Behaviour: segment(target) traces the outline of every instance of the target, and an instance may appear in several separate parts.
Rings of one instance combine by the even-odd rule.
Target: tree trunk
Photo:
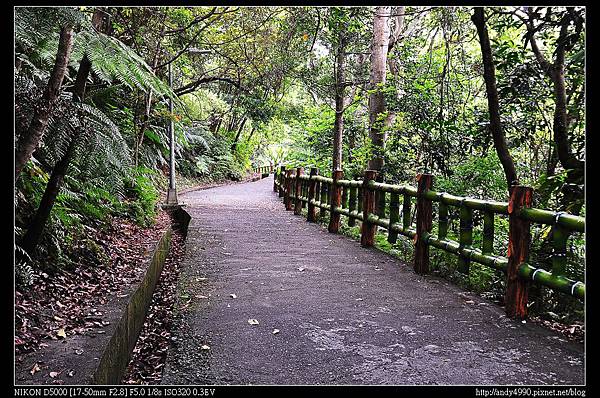
[[[335,90],[335,101],[336,109],[333,133],[333,154],[332,171],[341,170],[342,164],[343,136],[344,120],[343,115],[345,106],[345,66],[346,54],[345,54],[347,42],[345,27],[341,26],[338,37],[338,45],[336,57]]]
[[[29,160],[41,141],[47,127],[50,115],[59,97],[62,84],[67,68],[73,43],[73,31],[71,27],[62,27],[60,34],[59,43],[54,66],[50,78],[38,107],[36,109],[29,127],[20,137],[15,154],[15,180],[18,180],[20,173],[25,165]]]
[[[61,187],[69,165],[74,155],[78,134],[71,141],[64,156],[58,161],[54,167],[35,215],[28,229],[21,242],[21,247],[32,257],[39,243],[46,224]]]
[[[253,126],[248,136],[247,141],[248,143],[252,139],[253,135],[254,134],[256,130],[256,126],[253,125]]]
[[[231,149],[232,152],[236,150],[238,142],[244,127],[247,120],[248,119],[244,117],[241,122],[240,126],[239,127],[233,143]]]
[[[33,255],[38,245],[54,204],[63,182],[70,163],[74,156],[76,147],[79,139],[83,131],[79,128],[71,138],[71,140],[64,155],[54,166],[48,182],[45,188],[44,194],[33,219],[28,229],[21,242],[21,246],[28,254]],[[92,65],[88,58],[84,55],[80,63],[75,82],[74,89],[74,101],[83,102],[87,81]],[[108,22],[104,23],[103,13],[96,9],[93,16],[94,27],[108,31]]]
[[[387,59],[390,36],[390,28],[389,24],[391,11],[391,7],[377,7],[375,13],[373,24],[373,38],[371,46],[371,65],[370,84],[372,92],[369,97],[369,116],[370,122],[369,137],[371,140],[373,153],[368,163],[369,170],[377,170],[377,182],[383,182],[385,177],[382,170],[384,163],[384,149],[386,136],[385,123],[387,119],[383,89],[386,82],[386,75]],[[378,191],[375,198],[375,213],[381,217],[385,217],[385,194]]]
[[[390,73],[397,78],[399,71],[399,66],[396,58],[389,56],[392,50],[399,40],[403,28],[405,8],[403,5],[399,7],[395,7],[394,14],[396,15],[394,18],[394,26],[390,34],[386,58],[387,58],[387,63]],[[387,139],[387,132],[394,124],[396,117],[396,112],[389,110],[384,123],[385,130],[384,137],[384,143]]]
[[[534,36],[535,30],[531,20],[526,23],[528,38],[535,56],[542,69],[553,83],[553,91],[555,104],[553,124],[553,140],[555,145],[552,154],[556,155],[561,165],[567,172],[567,178],[561,190],[563,196],[561,202],[561,210],[570,212],[574,214],[579,214],[584,202],[584,190],[578,186],[583,184],[585,162],[579,159],[572,153],[568,135],[567,98],[565,79],[565,60],[566,52],[573,46],[567,44],[569,35],[568,28],[571,22],[577,24],[577,20],[572,20],[565,15],[561,21],[561,29],[558,37],[554,63],[550,63],[544,56],[538,46]],[[552,157],[549,164],[553,163]],[[574,42],[573,37],[570,42]]]
[[[387,57],[390,34],[389,21],[389,16],[391,12],[391,7],[377,7],[374,18],[373,25],[373,37],[371,51],[371,67],[370,84],[372,92],[369,97],[369,109],[370,125],[369,134],[373,147],[374,152],[369,162],[369,169],[381,171],[384,163],[384,132],[385,106],[384,95],[382,88],[386,81],[386,73]]]
[[[511,186],[518,184],[518,179],[513,160],[509,152],[504,133],[501,125],[498,94],[496,85],[495,72],[491,48],[487,28],[485,24],[484,11],[482,7],[474,7],[474,13],[471,18],[477,29],[481,48],[484,71],[484,77],[488,102],[488,106],[490,118],[490,123],[489,127],[493,138],[495,148],[503,168],[507,182],[507,189],[510,191]]]

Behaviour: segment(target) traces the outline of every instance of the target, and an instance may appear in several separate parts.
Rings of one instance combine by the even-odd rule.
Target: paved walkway
[[[180,280],[179,302],[184,306],[174,336],[174,348],[170,350],[163,378],[164,384],[438,384],[451,385],[520,384],[584,384],[583,345],[566,341],[559,335],[535,325],[508,320],[499,306],[467,294],[440,278],[416,275],[409,266],[375,249],[365,249],[349,238],[328,233],[325,229],[287,211],[272,189],[272,177],[257,182],[233,185],[189,193],[182,197],[192,217],[186,243],[187,249]],[[257,319],[258,325],[250,325],[249,319]]]

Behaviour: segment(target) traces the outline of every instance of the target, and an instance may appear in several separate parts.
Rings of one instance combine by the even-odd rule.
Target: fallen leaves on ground
[[[578,322],[574,324],[566,324],[555,321],[545,320],[539,317],[531,317],[530,321],[544,326],[560,333],[567,338],[574,341],[583,342],[585,338],[585,325]]]
[[[103,230],[89,228],[89,238],[102,247],[109,260],[109,265],[91,265],[83,255],[72,270],[61,269],[52,274],[40,271],[34,272],[32,285],[26,289],[15,290],[15,355],[19,355],[45,347],[44,340],[62,338],[72,334],[85,334],[95,329],[103,327],[107,324],[102,318],[103,314],[94,307],[106,304],[108,293],[121,294],[122,290],[138,282],[147,264],[149,254],[158,241],[162,233],[170,224],[168,213],[160,212],[154,225],[149,228],[141,228],[128,220],[115,218],[110,225]]]
[[[174,231],[170,249],[150,304],[145,322],[141,331],[129,363],[122,381],[126,384],[159,384],[162,377],[163,370],[171,340],[171,332],[174,322],[174,308],[177,297],[177,283],[179,275],[179,266],[185,250],[183,235],[178,231]]]
[[[259,324],[258,320],[254,319],[249,319],[248,322],[250,325],[257,325]]]
[[[30,374],[33,375],[37,372],[39,372],[41,369],[38,363],[35,363],[30,371]]]

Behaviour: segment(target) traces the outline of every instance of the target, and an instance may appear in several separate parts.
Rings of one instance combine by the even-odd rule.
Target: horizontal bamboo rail
[[[583,300],[585,299],[585,283],[565,277],[567,239],[572,232],[585,232],[585,218],[561,212],[531,208],[532,188],[520,186],[513,187],[509,202],[502,202],[463,197],[432,190],[433,176],[424,173],[417,176],[418,186],[388,184],[376,181],[377,171],[365,170],[363,181],[343,179],[342,171],[335,171],[333,178],[322,176],[315,167],[310,168],[310,174],[305,174],[302,167],[291,169],[281,166],[275,172],[273,189],[283,198],[287,210],[294,210],[296,214],[301,214],[301,208],[307,206],[308,212],[307,221],[317,222],[316,209],[320,209],[320,217],[329,212],[329,232],[338,233],[340,215],[347,217],[349,226],[354,226],[358,219],[361,223],[361,244],[366,247],[373,246],[375,233],[378,227],[388,230],[388,242],[395,243],[398,235],[404,235],[415,243],[414,272],[425,274],[429,272],[429,246],[458,255],[458,271],[468,274],[471,261],[504,272],[507,276],[507,288],[505,299],[507,316],[523,319],[527,316],[527,291],[530,283],[536,283]],[[552,226],[552,271],[536,268],[528,263],[531,223]],[[496,215],[509,216],[508,254],[504,256],[493,253],[494,233],[494,219]],[[448,217],[449,207],[459,208],[460,229],[459,242],[447,237],[449,221]],[[472,238],[474,211],[483,215],[483,240],[480,248],[474,247]],[[391,195],[388,202],[389,218],[377,216],[386,213],[376,210],[376,195],[386,195]],[[432,233],[433,215],[433,203],[437,203],[438,219],[438,235]]]

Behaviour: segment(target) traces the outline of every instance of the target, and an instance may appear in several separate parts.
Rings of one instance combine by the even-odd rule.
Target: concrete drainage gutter
[[[97,367],[92,377],[91,384],[108,385],[120,384],[141,330],[157,283],[169,251],[173,230],[169,227],[162,236],[155,248],[143,279],[130,297],[122,315],[100,359]],[[173,227],[181,230],[185,233],[191,218],[188,213],[178,205],[166,210],[172,213]]]

